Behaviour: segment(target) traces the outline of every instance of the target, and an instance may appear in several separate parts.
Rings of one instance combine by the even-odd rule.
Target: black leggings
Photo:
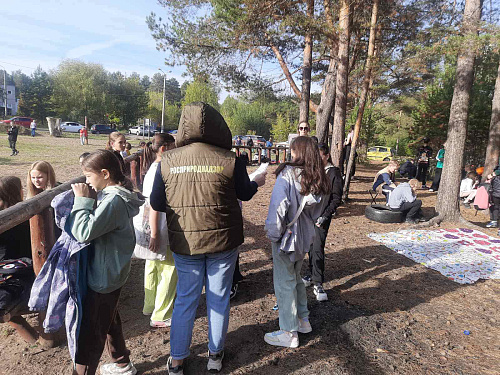
[[[426,163],[418,163],[417,168],[417,176],[416,178],[422,183],[422,187],[426,185],[426,180],[428,168],[428,164]]]
[[[494,205],[490,206],[490,216],[492,221],[498,221],[500,210],[500,197],[491,196],[491,199],[493,204]]]

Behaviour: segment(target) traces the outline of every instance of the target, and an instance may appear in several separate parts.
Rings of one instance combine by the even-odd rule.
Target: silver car
[[[77,122],[62,122],[60,126],[62,131],[66,132],[75,133],[79,133],[79,131],[85,126]]]

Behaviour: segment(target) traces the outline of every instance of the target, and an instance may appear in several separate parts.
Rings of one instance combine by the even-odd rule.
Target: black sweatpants
[[[492,221],[498,221],[499,217],[500,209],[500,197],[491,196],[491,200],[493,204],[494,205],[490,206],[490,211],[491,215],[490,216]]]
[[[15,152],[16,154],[17,149],[16,151],[16,142],[18,141],[13,141],[9,140],[9,146],[12,150],[13,155]]]
[[[406,217],[408,219],[415,219],[417,218],[420,211],[422,205],[422,201],[418,199],[414,200],[416,201],[410,202],[405,202],[397,209],[395,209],[391,207],[391,210],[395,211],[399,211],[403,213]]]
[[[426,185],[426,180],[428,168],[428,163],[418,163],[417,168],[417,180],[421,182],[423,187],[424,186]]]
[[[436,168],[434,177],[433,182],[430,188],[436,191],[439,189],[440,181],[441,180],[442,168]]]
[[[315,285],[324,283],[324,266],[325,254],[324,250],[326,241],[326,239],[331,221],[332,219],[325,221],[321,227],[314,226],[315,232],[315,238],[309,252],[309,271],[311,275],[312,280]]]

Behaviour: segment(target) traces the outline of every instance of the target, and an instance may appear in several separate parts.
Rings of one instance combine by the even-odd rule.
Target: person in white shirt
[[[477,192],[477,184],[476,182],[477,178],[477,174],[474,172],[469,172],[466,177],[461,181],[459,195],[460,198],[465,198],[463,202],[465,207],[470,207],[470,202],[473,201]]]
[[[31,132],[31,136],[34,137],[35,135],[35,133],[37,125],[35,119],[33,119],[30,125]]]

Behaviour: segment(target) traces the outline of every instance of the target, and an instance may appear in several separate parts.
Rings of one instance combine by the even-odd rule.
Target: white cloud
[[[83,45],[70,49],[66,54],[66,58],[75,59],[80,58],[84,56],[92,55],[94,52],[107,49],[114,46],[120,42],[117,40],[112,40],[112,41],[97,43],[92,43]]]

